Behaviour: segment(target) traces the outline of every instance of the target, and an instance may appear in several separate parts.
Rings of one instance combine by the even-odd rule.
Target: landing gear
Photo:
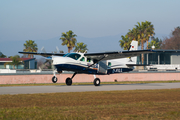
[[[56,70],[54,68],[53,72],[54,76],[52,78],[52,82],[55,83],[56,83],[58,79],[57,80],[56,74]],[[58,71],[58,73],[59,73],[59,72]]]
[[[72,81],[73,77],[78,73],[76,71],[70,79],[69,76],[66,80],[66,85],[71,86],[72,85]]]
[[[58,77],[54,76],[52,78],[52,82],[55,83],[56,83],[58,79],[56,78]]]
[[[72,86],[72,79],[68,77],[66,80],[66,85],[70,86],[71,84]]]
[[[99,78],[95,78],[94,81],[94,85],[96,86],[100,86],[100,79]]]

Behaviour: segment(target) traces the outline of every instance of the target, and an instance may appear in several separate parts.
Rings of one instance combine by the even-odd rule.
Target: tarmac
[[[109,85],[111,84],[107,85],[94,86],[93,84],[91,85],[81,85],[63,86],[64,85],[60,86],[55,85],[53,86],[30,86],[12,87],[0,87],[0,95],[7,94],[13,95],[18,94],[29,94],[46,93],[57,93],[74,92],[82,92],[99,91],[114,91],[131,90],[145,90],[162,89],[171,89],[180,88],[180,83],[149,83],[147,84],[127,84]]]

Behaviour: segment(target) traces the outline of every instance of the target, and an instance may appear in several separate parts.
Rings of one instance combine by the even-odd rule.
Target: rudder
[[[131,44],[130,45],[129,51],[138,50],[138,41],[132,40]]]

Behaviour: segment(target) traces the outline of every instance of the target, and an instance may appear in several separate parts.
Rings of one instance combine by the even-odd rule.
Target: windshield
[[[81,55],[76,53],[68,53],[63,56],[65,57],[69,57],[74,59],[77,60],[79,59]]]

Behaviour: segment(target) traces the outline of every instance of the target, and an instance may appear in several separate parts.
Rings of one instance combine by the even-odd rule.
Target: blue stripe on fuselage
[[[69,64],[59,64],[54,66],[57,68],[57,71],[63,71],[61,70],[71,71],[75,71],[79,73],[85,73],[92,74],[96,74],[97,72],[97,70],[90,68],[77,65]]]
[[[75,71],[79,73],[95,74],[100,74],[102,73],[97,73],[99,72],[95,69],[90,68],[82,66],[70,64],[59,64],[54,66],[57,68],[57,71],[63,71],[61,70],[70,71]],[[111,69],[110,67],[107,71],[107,74],[121,73],[126,72],[132,71],[134,69],[128,68],[117,68]]]

